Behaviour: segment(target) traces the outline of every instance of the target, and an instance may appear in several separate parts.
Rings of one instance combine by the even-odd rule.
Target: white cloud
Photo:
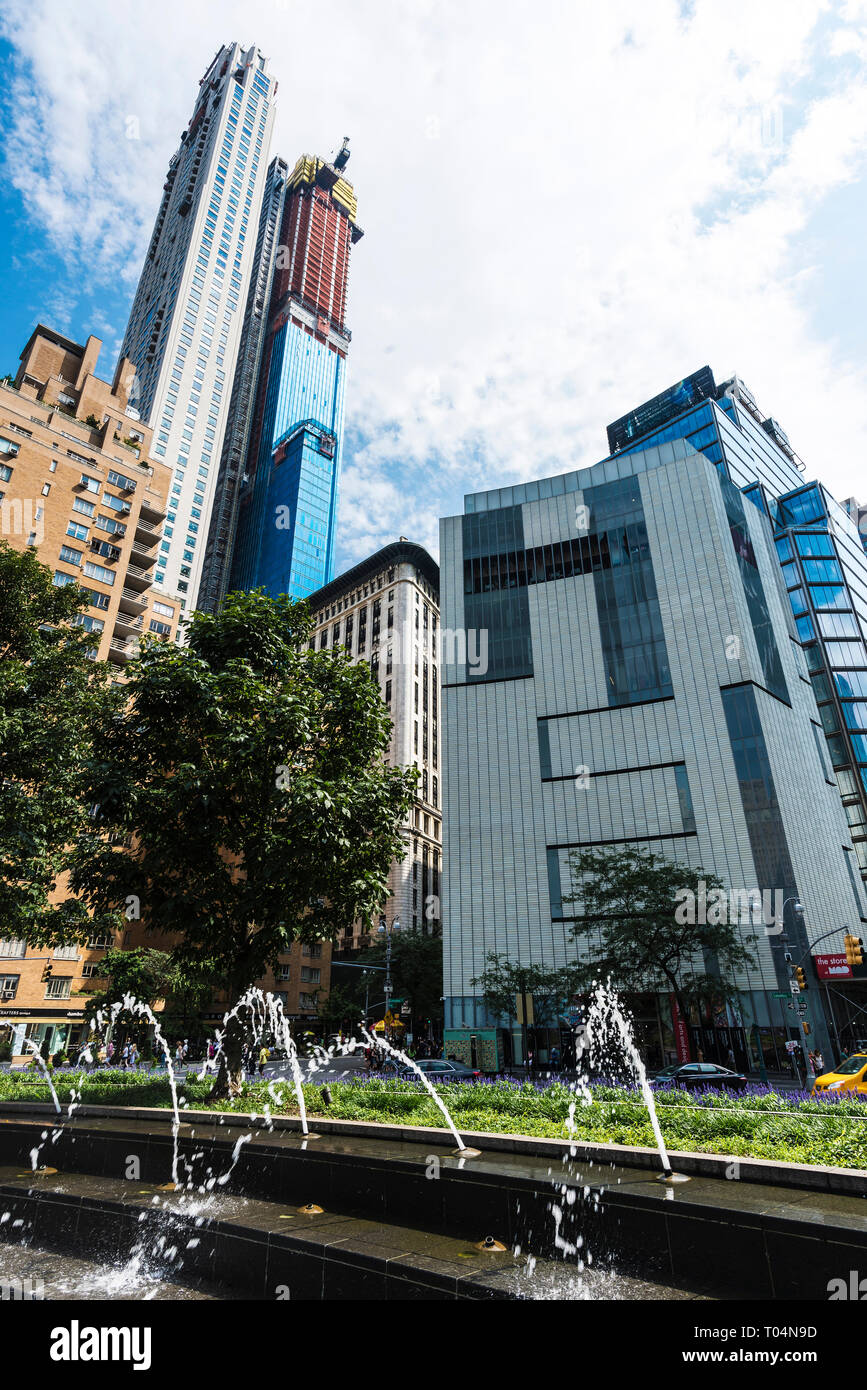
[[[816,333],[804,296],[819,256],[834,257],[834,243],[808,247],[800,234],[823,199],[864,172],[867,125],[865,6],[815,0],[699,0],[692,14],[674,0],[620,0],[607,4],[479,0],[403,5],[394,0],[299,0],[245,5],[153,2],[146,12],[97,0],[71,15],[54,0],[11,0],[5,23],[36,83],[15,81],[17,128],[9,145],[12,177],[71,265],[134,283],[171,153],[191,109],[197,81],[218,45],[233,38],[262,46],[281,85],[274,146],[291,159],[304,150],[326,153],[348,132],[364,239],[354,251],[350,306],[353,345],[348,406],[352,445],[341,500],[340,552],[347,563],[401,533],[435,544],[435,516],[460,509],[462,492],[593,462],[605,453],[605,423],[706,361],[721,376],[736,368],[784,425],[809,467],[842,495],[866,492],[850,450],[867,388],[867,350],[855,361]],[[125,138],[130,115],[140,121],[140,140]]]

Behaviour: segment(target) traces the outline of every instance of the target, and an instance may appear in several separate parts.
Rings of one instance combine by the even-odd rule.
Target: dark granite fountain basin
[[[155,1191],[170,1179],[172,1158],[170,1113],[79,1115],[55,1125],[34,1107],[4,1106],[0,1122],[0,1212],[15,1211],[0,1235],[77,1251],[94,1243],[112,1259],[124,1259],[143,1234],[176,1245],[183,1274],[257,1297],[344,1298],[710,1297],[760,1299],[827,1299],[828,1282],[867,1267],[867,1200],[861,1195],[698,1175],[676,1187],[661,1185],[652,1169],[570,1155],[568,1146],[542,1143],[542,1152],[486,1150],[472,1160],[451,1155],[435,1132],[398,1138],[351,1131],[306,1140],[293,1128],[254,1129],[239,1116],[187,1116],[179,1134],[181,1170],[197,1187],[211,1173],[230,1176],[209,1207],[200,1211],[182,1194]],[[29,1154],[41,1145],[38,1162],[60,1171],[34,1179]],[[507,1249],[492,1253],[475,1248],[489,1234]],[[251,1135],[231,1167],[236,1141]],[[578,1258],[593,1259],[590,1273],[580,1272]],[[579,1247],[579,1256],[564,1252],[557,1240]],[[309,1214],[298,1210],[310,1203],[324,1210]],[[563,1213],[558,1227],[551,1204]]]

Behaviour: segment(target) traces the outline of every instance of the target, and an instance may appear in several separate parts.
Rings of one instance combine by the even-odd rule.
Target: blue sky
[[[783,425],[808,468],[841,495],[867,496],[859,425],[867,390],[865,226],[867,222],[867,0],[694,0],[537,1],[448,0],[265,0],[177,4],[98,0],[72,11],[55,0],[6,0],[2,18],[5,128],[0,265],[5,292],[0,369],[11,370],[37,318],[82,339],[89,331],[105,338],[103,375],[111,371],[171,153],[191,111],[199,78],[221,42],[260,44],[281,86],[272,154],[329,153],[349,133],[363,239],[353,251],[349,320],[353,336],[338,547],[341,568],[402,533],[437,549],[437,517],[462,510],[463,492],[585,465],[604,455],[606,423],[707,361],[720,379],[736,370]],[[327,44],[327,64],[310,61]]]

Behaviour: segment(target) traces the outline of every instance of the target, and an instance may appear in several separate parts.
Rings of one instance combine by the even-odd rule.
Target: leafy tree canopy
[[[546,1020],[555,1021],[562,1006],[576,990],[582,976],[578,967],[548,968],[533,964],[514,963],[500,953],[487,953],[487,967],[480,976],[470,982],[480,989],[483,1001],[492,1014],[502,1018],[514,1017],[516,1013],[516,997],[524,993],[533,998],[534,1017],[538,1023]]]
[[[19,552],[0,541],[0,919],[4,935],[22,937],[36,944],[71,942],[98,929],[112,930],[123,919],[112,909],[94,922],[82,903],[63,897],[62,889],[77,836],[92,829],[87,798],[82,793],[83,774],[92,756],[91,735],[95,714],[104,707],[110,687],[108,667],[87,657],[94,640],[78,624],[87,599],[78,585],[54,586],[50,572],[30,550]],[[61,891],[57,902],[49,899],[58,887]]]
[[[575,892],[562,901],[576,904],[582,912],[571,928],[572,939],[583,944],[588,957],[578,968],[582,986],[609,976],[614,984],[630,991],[667,989],[676,996],[682,1016],[687,1017],[690,1004],[703,1000],[733,998],[737,992],[732,976],[756,962],[750,944],[755,932],[729,920],[729,913],[699,912],[700,894],[725,893],[723,880],[715,875],[671,860],[635,845],[608,851],[587,850],[573,853],[570,862]],[[689,915],[677,908],[692,893],[697,910]],[[702,914],[713,920],[701,922]]]
[[[408,1000],[417,1027],[420,1020],[442,1018],[443,970],[443,949],[441,936],[405,928],[392,934],[391,965],[392,997]],[[360,954],[356,964],[384,967],[386,956],[385,938],[377,937],[369,949]],[[384,998],[384,975],[377,972],[376,983],[370,984],[370,998]],[[362,971],[353,971],[354,975],[361,976]]]
[[[417,773],[387,765],[391,720],[365,664],[353,665],[343,652],[310,650],[311,619],[305,604],[256,592],[229,595],[219,615],[193,614],[183,647],[151,640],[127,666],[123,691],[97,716],[87,798],[97,807],[91,833],[78,838],[71,884],[95,913],[132,903],[149,929],[178,935],[171,957],[191,982],[207,978],[237,999],[294,941],[327,938],[358,917],[369,923],[387,891],[388,866],[404,849],[399,828],[411,805]],[[241,1036],[232,1025],[226,1040],[231,1072],[239,1076]],[[132,836],[131,850],[108,842],[112,838]]]

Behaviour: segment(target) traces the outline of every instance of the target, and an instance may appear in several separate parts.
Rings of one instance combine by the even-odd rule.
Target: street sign
[[[801,991],[798,983],[796,979],[792,978],[790,981],[790,990],[792,995],[799,995]]]
[[[781,1000],[787,1000],[789,997],[789,992],[788,991],[784,992],[777,992],[773,993],[771,997]]]
[[[851,979],[853,975],[852,966],[848,963],[844,953],[827,953],[825,954],[814,954],[813,959],[818,979],[826,979],[824,980],[839,978]]]
[[[517,1021],[520,1026],[534,1024],[534,1003],[532,993],[516,993],[516,1015]],[[526,1019],[524,1016],[524,1002],[526,999]]]

